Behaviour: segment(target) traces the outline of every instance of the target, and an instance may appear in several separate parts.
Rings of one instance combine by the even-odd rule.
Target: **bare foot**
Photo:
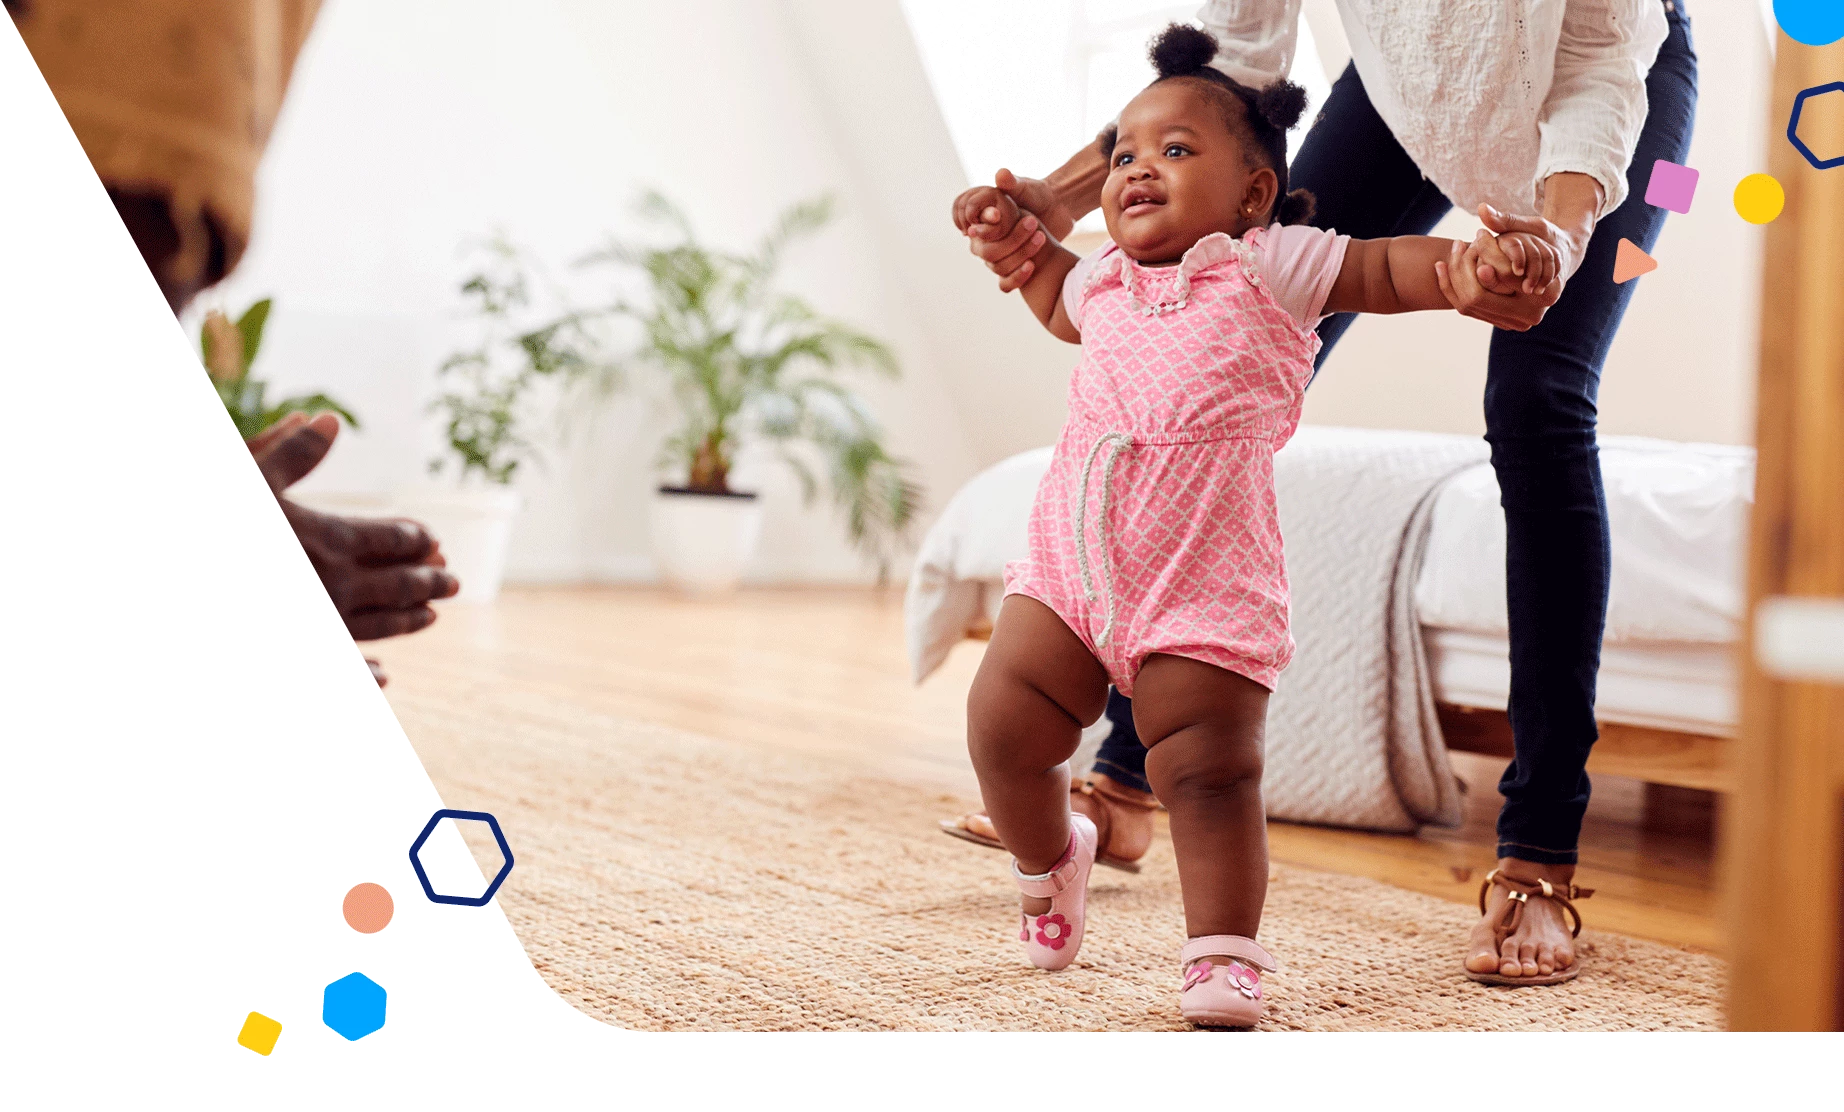
[[[1576,961],[1571,919],[1560,905],[1544,897],[1527,899],[1518,929],[1498,943],[1493,925],[1502,921],[1505,904],[1510,898],[1510,890],[1494,884],[1488,893],[1486,913],[1470,932],[1464,968],[1476,973],[1497,973],[1506,977],[1538,977],[1568,969]],[[1505,877],[1533,886],[1544,880],[1566,891],[1574,876],[1575,865],[1544,865],[1506,857],[1497,862]]]

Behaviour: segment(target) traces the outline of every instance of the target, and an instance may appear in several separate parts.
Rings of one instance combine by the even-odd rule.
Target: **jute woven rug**
[[[583,1011],[612,1024],[650,1030],[909,1029],[1184,1030],[1177,1010],[1180,897],[1169,842],[1157,842],[1141,875],[1096,870],[1088,937],[1074,967],[1050,976],[1024,967],[1009,933],[1017,897],[1001,854],[941,836],[934,821],[970,801],[884,780],[841,764],[585,714],[534,697],[505,696],[459,709],[399,701],[399,713],[449,805],[494,812],[514,846],[518,865],[497,897],[546,981]],[[1593,1030],[1718,1028],[1723,968],[1714,958],[1642,940],[1588,932],[1588,970],[1573,984],[1548,989],[1496,990],[1466,981],[1457,970],[1456,942],[1470,918],[1467,908],[1375,882],[1282,866],[1272,885],[1261,939],[1285,965],[1270,981],[1269,1030]]]

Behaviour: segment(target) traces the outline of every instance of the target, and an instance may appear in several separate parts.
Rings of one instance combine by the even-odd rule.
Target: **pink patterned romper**
[[[1069,414],[1029,518],[1029,556],[1006,566],[1006,591],[1034,598],[1057,613],[1103,664],[1116,688],[1130,697],[1140,665],[1153,652],[1191,658],[1233,671],[1272,689],[1293,654],[1287,585],[1273,479],[1273,455],[1295,432],[1319,342],[1311,327],[1341,263],[1347,239],[1311,228],[1253,228],[1240,241],[1220,232],[1200,240],[1175,267],[1144,267],[1110,245],[1072,272],[1065,302],[1082,335],[1082,355],[1071,380]],[[1269,235],[1288,236],[1289,257],[1309,256],[1307,310],[1290,313],[1263,280],[1260,261],[1274,257]]]

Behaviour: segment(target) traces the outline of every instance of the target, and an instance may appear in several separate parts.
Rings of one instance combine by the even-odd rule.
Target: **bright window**
[[[903,0],[903,7],[969,181],[983,184],[1002,166],[1029,176],[1042,176],[1063,163],[1116,116],[1122,106],[1153,78],[1145,47],[1153,34],[1168,22],[1193,20],[1198,4],[1120,0],[1013,0],[999,5],[986,0]],[[1309,27],[1302,19],[1291,78],[1307,89],[1310,103],[1304,121],[1312,120],[1330,87]],[[1080,227],[1087,232],[1101,229],[1100,214],[1093,214]],[[1291,137],[1296,148],[1303,129]]]

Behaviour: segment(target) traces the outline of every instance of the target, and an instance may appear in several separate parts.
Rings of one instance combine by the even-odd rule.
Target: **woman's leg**
[[[1427,234],[1451,208],[1451,202],[1424,176],[1373,107],[1355,67],[1350,64],[1336,82],[1290,166],[1289,185],[1311,191],[1316,201],[1312,225],[1360,238]],[[1356,314],[1336,314],[1325,319],[1317,329],[1322,343],[1315,370],[1322,366],[1334,345],[1356,319]]]
[[[1042,874],[1054,868],[1068,847],[1070,838],[1067,761],[1077,746],[1083,726],[1100,716],[1109,682],[1105,670],[1056,613],[1035,599],[1015,594],[1006,597],[968,699],[968,745],[988,813],[998,836],[1026,874]],[[1038,915],[1048,910],[1049,900],[1026,898],[1024,911]]]
[[[1181,883],[1188,936],[1237,935],[1254,939],[1260,924],[1268,874],[1266,819],[1262,793],[1263,742],[1268,690],[1245,677],[1200,661],[1160,654],[1147,658],[1136,678],[1136,725],[1148,749],[1146,767],[1155,792],[1167,808]]]
[[[1672,29],[1648,78],[1649,112],[1628,177],[1630,197],[1598,224],[1582,266],[1540,325],[1525,333],[1493,332],[1484,411],[1507,525],[1507,597],[1510,628],[1510,714],[1517,754],[1498,786],[1506,799],[1498,825],[1498,855],[1507,875],[1526,880],[1568,881],[1573,875],[1580,829],[1591,789],[1584,765],[1598,733],[1593,711],[1609,581],[1610,539],[1596,443],[1596,397],[1603,362],[1637,282],[1615,285],[1610,277],[1620,239],[1652,249],[1667,214],[1642,199],[1655,160],[1685,161],[1695,109],[1697,67],[1680,0],[1667,15]],[[1574,953],[1561,912],[1545,900],[1531,900],[1519,931],[1494,952],[1490,929],[1477,928],[1466,964],[1476,971],[1528,977],[1571,965]]]

